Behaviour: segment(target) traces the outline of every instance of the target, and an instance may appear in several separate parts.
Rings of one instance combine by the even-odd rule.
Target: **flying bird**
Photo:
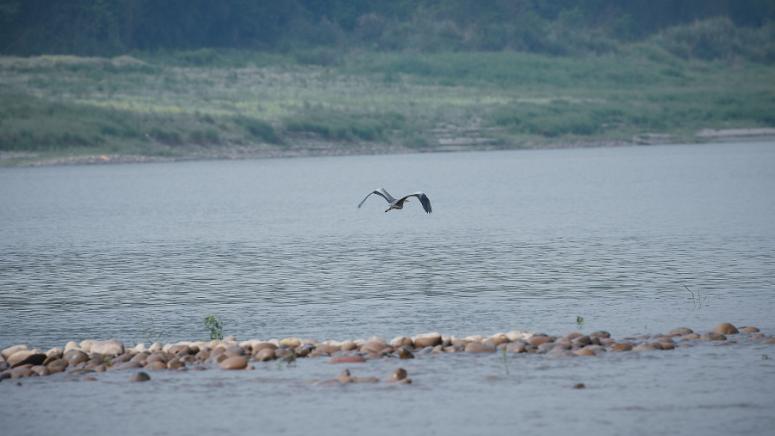
[[[418,192],[406,195],[398,199],[395,198],[383,188],[380,188],[366,195],[366,197],[359,203],[358,207],[359,209],[372,194],[376,194],[384,198],[390,206],[384,211],[387,212],[394,209],[403,209],[404,203],[408,202],[409,197],[417,197],[420,201],[425,212],[430,214],[432,211],[431,204],[429,199],[426,194],[422,192]]]

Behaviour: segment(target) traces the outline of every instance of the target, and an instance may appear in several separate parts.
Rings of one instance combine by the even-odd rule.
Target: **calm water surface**
[[[205,338],[202,318],[213,313],[223,320],[225,332],[241,339],[297,336],[338,339],[418,333],[434,330],[453,335],[487,334],[514,329],[563,333],[576,329],[576,316],[584,317],[583,330],[609,329],[615,336],[660,332],[681,325],[707,330],[720,321],[756,325],[773,335],[775,328],[775,143],[349,157],[107,166],[0,169],[0,347],[20,342],[40,347],[61,346],[67,339],[118,338],[128,343]],[[101,398],[122,398],[105,426],[132,423],[140,430],[163,434],[152,422],[137,423],[130,419],[137,411],[162,421],[243,411],[242,417],[215,426],[225,433],[244,433],[262,419],[270,433],[310,431],[333,414],[341,418],[330,432],[363,427],[377,414],[403,418],[389,427],[375,424],[372,433],[424,428],[423,434],[500,434],[520,424],[548,434],[576,429],[585,433],[651,433],[762,434],[775,425],[773,365],[761,357],[774,350],[745,344],[728,347],[707,346],[658,355],[563,361],[513,358],[508,375],[497,357],[426,357],[409,364],[417,382],[409,390],[380,387],[332,389],[309,386],[309,380],[335,376],[338,369],[319,362],[304,362],[291,371],[263,366],[249,376],[212,373],[161,376],[151,389],[126,385],[126,374],[109,375],[93,384],[50,378],[19,387],[4,382],[0,388],[0,420],[13,420],[17,433],[45,432],[102,404]],[[385,202],[373,196],[359,211],[355,206],[369,190],[383,186],[395,195],[424,189],[433,202],[434,213],[426,216],[416,202],[397,212],[384,213]],[[48,395],[53,390],[91,397],[63,408]],[[396,362],[376,362],[364,367],[363,373],[386,373]],[[174,412],[145,407],[156,401],[180,404]],[[299,412],[307,418],[293,424],[279,417]],[[567,389],[578,380],[592,385],[585,392]],[[42,406],[32,410],[10,406],[26,400]],[[230,398],[207,405],[212,395]]]

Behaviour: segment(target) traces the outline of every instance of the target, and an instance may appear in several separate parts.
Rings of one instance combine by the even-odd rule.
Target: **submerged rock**
[[[690,334],[694,333],[693,330],[687,327],[681,327],[673,329],[668,333],[668,335],[673,336],[681,336]]]
[[[496,351],[496,347],[492,345],[478,342],[469,342],[465,347],[465,352],[470,353],[491,353]]]
[[[145,372],[141,371],[135,374],[134,374],[130,377],[129,381],[134,382],[145,382],[151,380],[151,377]]]
[[[406,379],[408,375],[407,371],[403,368],[397,368],[391,375],[391,379],[394,381],[400,381]]]
[[[330,359],[329,363],[335,364],[348,363],[363,363],[367,361],[363,356],[357,355],[353,355],[351,356],[337,356]]]
[[[342,384],[346,384],[354,382],[354,381],[349,370],[350,369],[345,369],[336,377],[336,381],[337,381]]]
[[[704,334],[699,338],[703,340],[716,341],[723,341],[727,340],[726,336],[723,334],[713,331],[714,332],[709,332]]]

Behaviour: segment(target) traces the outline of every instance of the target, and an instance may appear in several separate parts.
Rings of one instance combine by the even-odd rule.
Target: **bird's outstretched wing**
[[[388,203],[392,203],[395,202],[395,198],[391,197],[393,196],[387,192],[384,188],[380,188],[380,189],[375,190],[366,195],[366,197],[358,204],[358,208],[360,208],[364,203],[369,196],[373,194],[376,194],[384,198]]]
[[[432,209],[430,201],[426,194],[422,192],[418,192],[411,194],[407,195],[398,200],[399,202],[405,200],[409,197],[413,196],[417,197],[420,201],[425,212],[430,214],[432,211]]]

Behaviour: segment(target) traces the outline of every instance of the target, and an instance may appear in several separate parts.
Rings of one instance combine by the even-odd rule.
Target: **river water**
[[[204,339],[203,317],[213,313],[223,321],[225,333],[241,339],[298,336],[332,340],[436,332],[455,335],[488,334],[515,329],[563,334],[573,330],[608,330],[615,336],[663,332],[682,325],[705,331],[722,321],[759,326],[766,334],[775,334],[775,143],[744,143],[557,150],[341,157],[0,169],[0,347],[22,342],[43,348],[85,338],[119,338],[126,343]],[[113,404],[110,417],[95,432],[126,428],[164,435],[162,423],[178,424],[166,433],[204,428],[229,434],[261,429],[265,433],[418,432],[424,434],[500,434],[524,427],[545,435],[574,429],[585,434],[692,434],[764,433],[775,426],[773,349],[740,340],[736,346],[705,345],[673,352],[560,361],[542,357],[423,356],[407,365],[415,385],[332,388],[309,384],[317,379],[335,376],[339,369],[318,361],[302,361],[294,369],[269,365],[238,375],[215,372],[157,375],[151,388],[126,384],[126,374],[111,373],[91,384],[56,376],[0,386],[0,418],[19,434],[47,432]],[[373,195],[360,210],[355,207],[367,192],[380,186],[395,195],[424,190],[431,199],[434,213],[426,215],[415,200],[400,211],[383,212],[387,203]],[[369,362],[360,372],[383,376],[396,362]],[[590,386],[581,392],[567,388],[579,380]],[[51,391],[71,396],[64,406]],[[176,403],[176,408],[155,408],[154,403]],[[137,412],[152,419],[135,421]]]

